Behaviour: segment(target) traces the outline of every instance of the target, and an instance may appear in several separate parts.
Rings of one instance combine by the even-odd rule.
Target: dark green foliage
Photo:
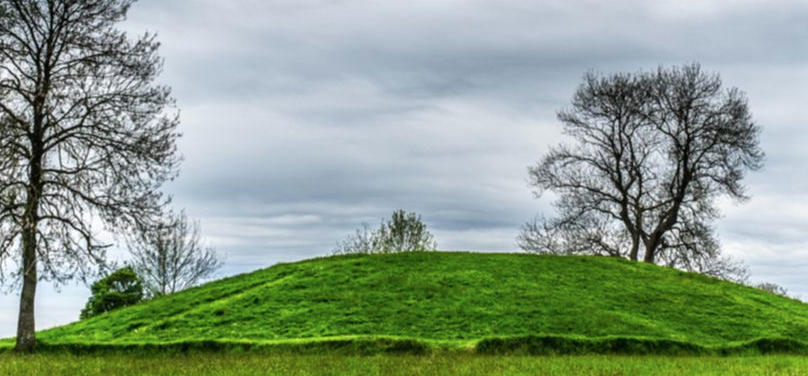
[[[134,270],[130,267],[125,267],[118,270],[94,283],[91,287],[92,294],[80,315],[81,320],[96,316],[106,312],[136,304],[142,301],[144,293],[142,283]]]
[[[107,344],[93,343],[43,344],[36,349],[40,353],[67,353],[75,355],[102,354],[122,354],[141,355],[145,356],[156,353],[177,355],[182,354],[209,353],[213,352],[230,353],[257,352],[267,354],[331,354],[354,355],[399,354],[420,355],[448,349],[440,347],[430,341],[384,337],[370,337],[366,338],[348,338],[326,339],[262,343],[258,342],[206,340],[198,341],[183,341],[167,343]],[[0,354],[4,349],[0,344]]]
[[[686,342],[662,339],[635,337],[619,337],[589,338],[566,336],[515,336],[517,337],[488,338],[478,342],[475,349],[478,353],[500,355],[506,354],[537,355],[581,355],[602,354],[625,355],[668,355],[672,356],[715,355],[786,354],[808,354],[808,343],[792,339],[772,338],[766,338],[717,346],[705,346]]]
[[[477,344],[476,351],[482,354],[511,354],[534,355],[563,355],[606,354],[643,355],[652,354],[681,355],[696,355],[708,353],[704,347],[688,343],[668,340],[661,340],[637,338],[580,338],[557,336],[521,336],[517,337],[484,339]]]
[[[518,355],[523,356],[595,355],[668,356],[739,356],[762,355],[808,355],[808,344],[798,340],[778,338],[766,338],[717,346],[706,346],[685,342],[662,339],[635,337],[612,337],[588,338],[577,336],[528,336],[495,337],[487,338],[464,345],[458,342],[412,339],[380,336],[324,338],[315,339],[259,342],[208,340],[155,343],[43,343],[36,348],[39,353],[82,355],[128,355],[147,356],[155,354],[176,355],[208,354],[212,353],[229,354],[247,353],[299,355],[376,355],[387,354],[410,355],[446,355],[464,353],[504,356]],[[11,351],[12,343],[0,343],[0,354]]]

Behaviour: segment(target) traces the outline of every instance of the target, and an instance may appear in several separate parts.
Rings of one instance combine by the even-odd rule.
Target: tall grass
[[[762,357],[655,357],[603,356],[569,356],[565,357],[487,356],[464,354],[437,356],[382,355],[374,356],[224,354],[198,354],[183,356],[135,356],[115,355],[99,356],[47,355],[17,356],[0,354],[0,376],[70,376],[123,375],[184,376],[325,375],[512,375],[573,375],[577,376],[602,375],[662,375],[677,376],[720,375],[724,376],[741,375],[808,375],[808,358],[783,356]]]

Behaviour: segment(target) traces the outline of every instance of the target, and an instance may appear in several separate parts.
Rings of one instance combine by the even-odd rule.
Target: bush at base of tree
[[[92,294],[80,315],[80,319],[87,319],[109,311],[136,304],[142,301],[144,296],[142,284],[138,276],[131,267],[125,267],[118,270],[96,282],[91,287]]]
[[[393,212],[390,220],[383,220],[378,228],[372,230],[366,222],[353,234],[337,244],[332,254],[376,254],[423,251],[433,251],[437,249],[437,244],[433,236],[428,230],[420,215],[399,209]]]

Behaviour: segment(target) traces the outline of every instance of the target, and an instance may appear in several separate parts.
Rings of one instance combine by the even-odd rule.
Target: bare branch
[[[180,160],[176,147],[178,121],[169,89],[154,83],[163,63],[157,53],[159,44],[151,34],[132,39],[114,26],[124,19],[133,0],[5,0],[0,3],[0,149],[0,231],[0,274],[6,275],[2,269],[7,266],[21,271],[22,286],[18,348],[29,351],[34,343],[33,310],[36,281],[44,279],[60,282],[72,278],[84,278],[94,273],[94,267],[104,263],[104,245],[90,223],[102,223],[105,230],[120,234],[157,221],[168,198],[158,191],[161,185],[175,177]]]
[[[530,252],[606,254],[669,264],[673,266],[715,275],[716,265],[723,265],[725,271],[741,272],[731,263],[722,261],[710,224],[719,215],[713,201],[723,194],[738,200],[746,199],[741,182],[746,172],[761,168],[764,155],[758,146],[760,129],[751,119],[745,97],[735,88],[723,89],[719,75],[703,73],[698,63],[669,69],[659,68],[656,72],[620,73],[604,76],[588,72],[572,99],[572,107],[559,112],[558,117],[576,144],[551,149],[538,165],[528,170],[537,195],[549,190],[560,196],[556,206],[560,215],[557,219],[540,218],[525,225],[517,241],[522,248]]]

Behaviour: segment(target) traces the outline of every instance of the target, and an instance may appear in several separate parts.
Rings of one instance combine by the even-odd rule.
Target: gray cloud
[[[397,207],[421,213],[444,250],[512,251],[519,226],[538,212],[550,210],[549,196],[535,201],[526,182],[526,170],[549,146],[565,140],[554,113],[566,105],[585,71],[650,70],[659,66],[700,61],[705,69],[720,72],[726,84],[746,91],[756,120],[765,127],[761,142],[768,155],[767,169],[748,178],[752,201],[742,206],[725,205],[719,228],[726,251],[749,262],[756,279],[774,281],[808,297],[808,282],[802,277],[808,258],[803,232],[808,189],[803,161],[808,160],[804,83],[808,81],[808,27],[808,4],[801,1],[712,0],[618,1],[420,0],[393,2],[372,0],[340,1],[312,0],[210,0],[178,1],[142,0],[134,5],[125,27],[138,35],[145,30],[158,31],[166,64],[162,81],[173,88],[181,111],[184,136],[179,145],[186,157],[181,176],[167,188],[191,217],[200,219],[208,241],[228,256],[223,276],[328,253],[335,243],[364,222],[374,225]],[[83,288],[71,287],[71,293],[42,297],[50,307],[39,312],[41,327],[73,321],[87,296]],[[0,310],[0,334],[13,335],[13,310]],[[16,307],[16,296],[0,297],[4,307]]]

